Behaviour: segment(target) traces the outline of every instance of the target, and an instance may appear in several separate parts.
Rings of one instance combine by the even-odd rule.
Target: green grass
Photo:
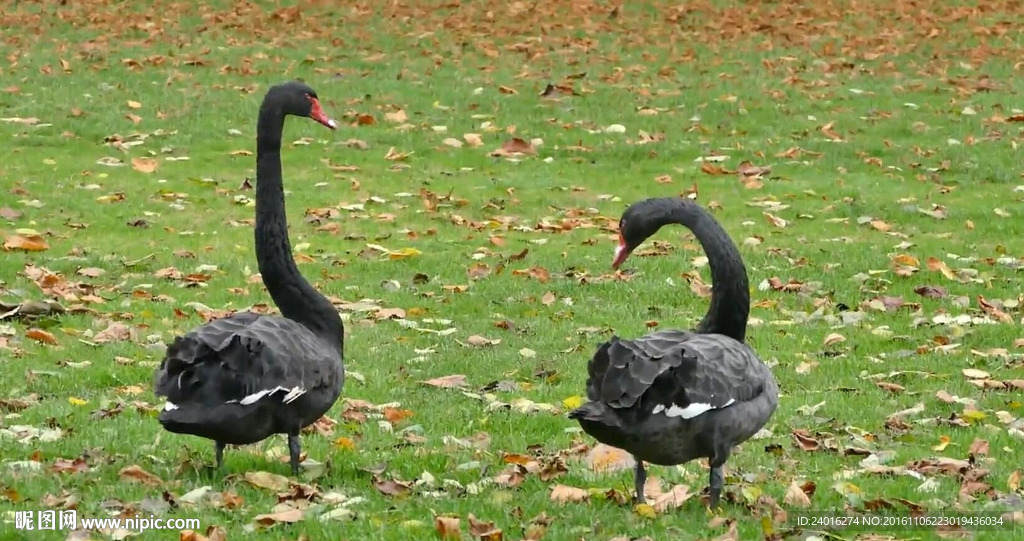
[[[762,516],[773,517],[775,538],[801,538],[779,511],[802,511],[784,497],[793,482],[816,484],[808,513],[912,501],[934,512],[1021,509],[1021,390],[980,390],[962,372],[969,367],[1000,381],[1023,380],[1019,267],[1024,263],[1021,145],[1019,56],[1021,7],[1010,2],[931,3],[926,9],[907,2],[708,3],[628,2],[611,16],[612,2],[464,2],[303,2],[299,17],[275,4],[58,2],[5,2],[0,134],[8,151],[0,166],[4,235],[31,228],[47,242],[46,251],[5,251],[0,262],[0,301],[59,300],[68,313],[0,321],[0,431],[19,426],[61,430],[58,438],[0,438],[0,511],[64,507],[74,497],[80,518],[130,515],[196,518],[239,539],[260,514],[309,504],[302,524],[277,524],[261,535],[271,539],[435,539],[435,515],[459,516],[467,539],[470,513],[519,540],[536,515],[551,518],[544,539],[730,539],[727,525],[708,521],[698,497],[652,519],[597,495],[585,503],[551,503],[551,485],[629,491],[632,472],[595,473],[572,448],[595,443],[565,418],[563,401],[583,393],[588,355],[612,332],[631,338],[656,328],[690,327],[704,314],[708,300],[692,293],[683,272],[710,280],[693,237],[675,227],[658,234],[662,255],[630,259],[631,280],[609,280],[615,222],[627,203],[696,190],[741,247],[752,284],[750,344],[772,365],[783,393],[767,437],[741,445],[728,464],[726,513],[741,540],[762,537]],[[332,133],[309,121],[288,120],[283,155],[293,247],[305,254],[300,269],[322,292],[343,301],[347,333],[345,397],[413,412],[386,431],[376,409],[360,421],[341,400],[327,415],[338,424],[302,438],[305,452],[317,464],[302,475],[316,496],[301,501],[245,482],[245,472],[287,473],[283,438],[225,452],[225,471],[211,474],[212,443],[160,430],[150,383],[166,342],[202,322],[196,303],[217,311],[271,304],[255,273],[247,178],[254,177],[253,143],[256,110],[267,86],[291,78],[305,79],[344,126]],[[922,471],[935,492],[918,491],[925,479],[862,472],[863,451],[894,467],[939,457],[967,459],[974,440],[987,440],[989,448],[961,475]],[[561,452],[567,471],[552,480],[533,473],[511,489],[487,482],[506,468],[505,453],[533,455],[544,464]],[[746,160],[772,171],[748,187],[734,174],[709,176],[695,159],[715,154],[730,171]],[[695,462],[677,468],[651,467],[651,476],[703,490],[706,466]],[[518,162],[488,155],[513,136],[544,143]],[[541,98],[544,87],[581,73],[574,97]],[[381,493],[372,479],[380,480],[424,481],[399,498]],[[42,290],[31,277],[32,266],[58,274],[63,291]],[[465,374],[466,391],[427,387],[422,380]],[[354,308],[355,302],[404,311],[406,324]],[[898,532],[877,528],[875,538],[937,539],[934,530]],[[487,406],[525,400],[554,408],[532,413]],[[159,478],[157,486],[118,476],[133,464]],[[3,525],[17,539],[63,539],[68,532],[25,532]],[[793,430],[806,430],[822,447],[806,452],[795,445]],[[412,258],[388,259],[366,245],[419,251]],[[114,322],[131,330],[127,340],[96,340]],[[341,521],[318,518],[338,507],[337,494],[353,499]],[[443,141],[480,133],[484,146],[455,148]],[[885,426],[890,414],[920,405],[900,429]],[[168,268],[209,277],[198,284],[164,277]],[[766,285],[771,278],[802,283],[798,291],[776,291]],[[209,493],[191,505],[178,498],[205,485]],[[947,294],[936,298],[915,293],[920,286],[941,286]],[[473,334],[501,341],[489,347],[466,345]],[[52,333],[55,345],[32,340],[30,328]],[[156,160],[151,174],[132,168],[139,157]],[[384,159],[390,148],[413,154],[401,162]],[[137,539],[168,539],[167,532],[147,529]],[[940,390],[973,402],[973,407],[941,399]],[[312,208],[332,214],[319,222],[303,219]],[[1008,539],[1007,527],[975,537]],[[662,140],[636,145],[641,130]],[[487,265],[486,276],[469,277],[473,265]],[[79,457],[79,472],[58,471]],[[125,164],[117,167],[96,163],[108,156]],[[953,279],[929,266],[948,265]],[[408,120],[385,118],[399,108]],[[787,221],[778,228],[764,212]]]

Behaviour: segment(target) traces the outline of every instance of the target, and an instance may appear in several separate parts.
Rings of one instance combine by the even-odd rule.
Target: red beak
[[[333,130],[336,129],[337,125],[336,121],[327,117],[322,108],[317,98],[310,97],[311,106],[310,118],[327,127]]]
[[[613,270],[617,270],[622,263],[628,258],[631,252],[620,233],[619,239],[619,243],[615,250],[612,265]]]

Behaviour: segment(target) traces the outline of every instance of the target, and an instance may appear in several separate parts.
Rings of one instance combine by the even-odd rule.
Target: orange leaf
[[[53,345],[57,345],[57,341],[54,335],[41,329],[35,328],[31,328],[26,333],[26,337],[37,341],[38,342]]]
[[[401,409],[389,407],[384,408],[383,413],[387,421],[391,423],[396,423],[413,415],[413,410]]]
[[[147,174],[156,171],[159,165],[156,159],[147,157],[136,157],[131,160],[133,169]]]
[[[33,251],[46,251],[49,247],[43,237],[37,234],[29,235],[14,234],[5,237],[5,241],[2,248],[6,251],[14,250]]]

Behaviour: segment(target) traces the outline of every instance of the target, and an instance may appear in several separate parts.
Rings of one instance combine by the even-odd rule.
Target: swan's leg
[[[721,494],[724,486],[724,477],[723,467],[730,455],[732,450],[731,446],[720,444],[716,445],[714,453],[708,459],[710,468],[709,477],[709,505],[707,510],[709,515],[718,514],[722,512],[720,505]]]
[[[635,471],[635,486],[636,496],[635,501],[639,504],[643,504],[646,502],[644,493],[644,489],[647,477],[643,461],[638,458],[634,457],[636,462]]]
[[[225,443],[219,441],[215,441],[215,450],[216,468],[219,469],[222,467],[223,456],[223,452],[226,445]]]
[[[298,475],[299,469],[299,461],[301,450],[299,438],[299,433],[297,430],[288,435],[288,444],[290,455],[290,462],[293,475]]]
[[[708,512],[714,514],[722,512],[719,504],[721,495],[724,485],[724,473],[721,465],[715,465],[710,468],[709,479],[709,489],[710,495]]]

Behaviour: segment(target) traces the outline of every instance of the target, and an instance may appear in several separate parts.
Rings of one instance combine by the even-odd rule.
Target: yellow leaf
[[[946,435],[942,435],[938,444],[931,448],[935,451],[941,452],[951,443],[951,439]]]
[[[338,437],[334,442],[334,446],[347,450],[355,450],[355,444],[353,440],[347,437]]]
[[[409,258],[420,255],[423,253],[417,249],[413,248],[403,248],[403,249],[392,251],[388,254],[388,258],[392,260],[396,260]]]
[[[970,424],[983,420],[987,418],[987,414],[983,412],[977,410],[969,409],[965,409],[961,415],[961,418]]]
[[[88,403],[88,402],[89,401],[74,397],[69,397],[68,399],[69,403],[73,405],[78,406],[84,405]]]
[[[573,395],[563,400],[562,403],[563,406],[568,409],[574,409],[579,408],[582,404],[583,400],[581,396],[577,395]]]
[[[653,506],[645,503],[641,504],[634,505],[634,511],[637,515],[642,517],[652,519],[657,517],[657,513]]]

